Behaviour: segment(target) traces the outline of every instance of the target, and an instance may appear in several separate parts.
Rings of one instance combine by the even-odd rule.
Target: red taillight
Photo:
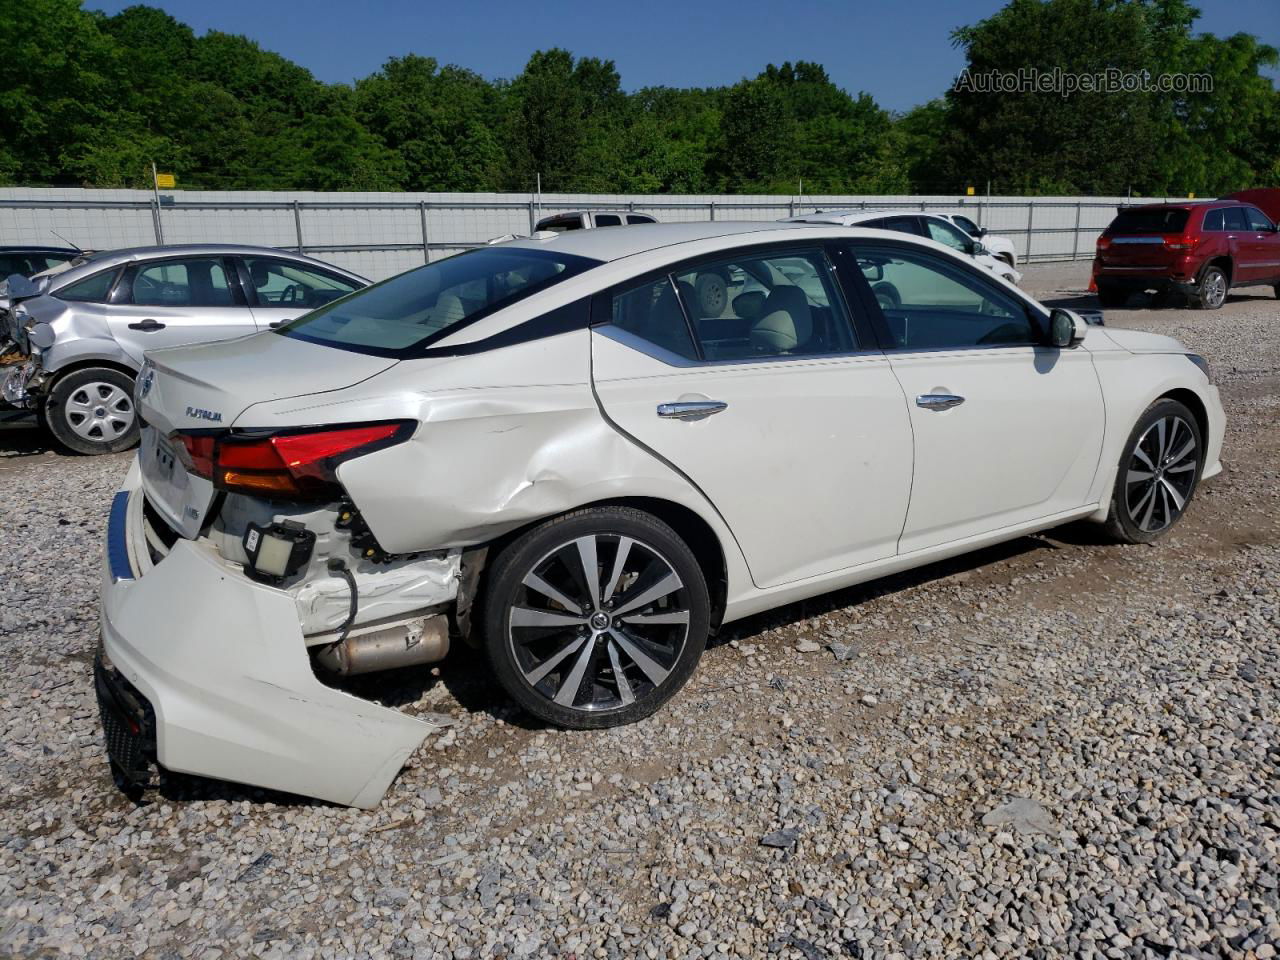
[[[1105,250],[1109,248],[1111,244],[1110,238],[1104,235],[1099,237],[1096,245],[1098,250]]]
[[[211,435],[200,435],[180,434],[179,437],[187,453],[188,465],[191,471],[204,478],[211,479],[213,475],[213,469],[215,437]]]
[[[1190,237],[1175,236],[1165,238],[1163,244],[1166,249],[1174,251],[1185,251],[1193,249],[1198,239],[1194,236]]]
[[[210,476],[219,489],[268,497],[316,500],[334,500],[343,496],[334,470],[341,462],[406,439],[413,429],[410,422],[392,422],[244,439],[233,434],[216,438],[182,435],[182,440],[192,461],[193,468],[203,476]],[[209,473],[202,473],[196,465],[201,462],[207,463]]]

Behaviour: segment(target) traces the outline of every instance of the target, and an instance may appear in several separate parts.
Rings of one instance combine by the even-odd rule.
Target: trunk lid
[[[228,429],[242,412],[255,403],[330,392],[359,383],[395,365],[397,360],[344,351],[269,332],[229,341],[151,351],[138,380],[138,405],[144,424],[138,458],[147,502],[183,537],[194,538],[204,524],[215,492],[211,481],[190,472],[186,451],[173,433],[217,432]]]

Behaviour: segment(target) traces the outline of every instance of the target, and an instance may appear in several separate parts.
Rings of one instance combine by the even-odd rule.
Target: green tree
[[[729,91],[724,103],[719,137],[709,164],[718,188],[726,192],[794,192],[796,180],[796,167],[791,146],[795,133],[795,124],[779,86],[765,78],[741,81]]]

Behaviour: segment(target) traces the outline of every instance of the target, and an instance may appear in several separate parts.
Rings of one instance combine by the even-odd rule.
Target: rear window
[[[1189,216],[1188,209],[1166,208],[1134,209],[1121,211],[1106,230],[1110,234],[1179,234],[1183,232]]]
[[[597,265],[599,261],[552,251],[498,246],[469,251],[390,278],[304,315],[276,331],[285,335],[357,352],[403,358],[490,314]]]

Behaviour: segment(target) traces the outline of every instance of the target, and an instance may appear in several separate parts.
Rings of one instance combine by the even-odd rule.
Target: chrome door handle
[[[684,420],[695,420],[710,416],[727,409],[728,403],[717,401],[694,401],[690,402],[680,402],[662,403],[657,406],[657,414],[660,418]]]
[[[946,410],[958,406],[964,402],[965,398],[957,395],[945,394],[925,394],[917,396],[915,401],[917,406],[931,410]]]
[[[145,332],[153,332],[161,330],[165,328],[166,324],[159,322],[152,318],[148,318],[138,322],[128,323],[129,329]]]

